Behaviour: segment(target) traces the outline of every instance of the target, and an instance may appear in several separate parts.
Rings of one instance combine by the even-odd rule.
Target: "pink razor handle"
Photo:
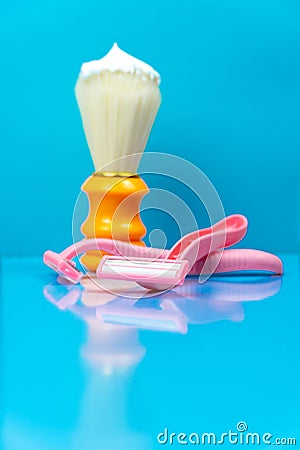
[[[105,256],[101,261],[97,269],[97,277],[106,278],[136,281],[143,286],[152,289],[164,290],[178,284],[182,284],[187,274],[198,275],[205,269],[213,268],[212,272],[231,272],[249,270],[253,271],[261,270],[279,275],[283,272],[282,262],[277,256],[257,250],[226,250],[222,253],[223,249],[240,242],[246,234],[247,228],[247,219],[241,215],[232,215],[220,221],[211,227],[190,233],[181,239],[169,250],[137,246],[120,241],[116,241],[109,239],[84,239],[72,245],[60,253],[46,251],[44,255],[44,263],[73,283],[78,283],[83,275],[76,267],[72,259],[80,254],[89,250],[103,250],[114,256]]]
[[[271,274],[282,275],[283,271],[283,264],[279,257],[273,254],[264,251],[248,249],[230,249],[223,252],[221,259],[217,252],[208,255],[207,259],[200,259],[195,263],[189,272],[189,275],[199,275],[202,271],[205,263],[208,272],[211,273],[211,267],[215,268],[213,273],[223,273],[241,271],[259,271],[270,272]]]
[[[57,253],[50,250],[46,251],[43,256],[43,262],[48,266],[68,280],[73,283],[78,283],[84,274],[84,273],[78,270],[72,259],[89,250],[101,250],[109,253],[115,255],[128,258],[138,258],[142,256],[154,259],[162,258],[166,258],[168,254],[168,250],[165,250],[134,245],[129,244],[122,241],[116,241],[109,239],[103,239],[84,239],[70,246],[60,253]]]

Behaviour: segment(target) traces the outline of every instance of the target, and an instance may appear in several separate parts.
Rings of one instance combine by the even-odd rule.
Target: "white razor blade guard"
[[[113,256],[105,255],[102,259],[97,269],[97,277],[102,278],[115,279],[129,281],[134,281],[138,283],[143,283],[152,288],[156,288],[160,289],[159,285],[165,285],[163,289],[180,284],[182,284],[189,270],[189,265],[188,261],[184,260],[158,259],[144,258],[127,259],[120,256]]]

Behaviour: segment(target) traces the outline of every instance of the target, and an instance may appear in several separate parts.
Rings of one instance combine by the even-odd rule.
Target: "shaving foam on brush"
[[[140,203],[143,197],[148,191],[147,185],[136,173],[161,101],[159,86],[160,76],[152,67],[126,53],[114,44],[109,53],[100,60],[84,63],[81,68],[75,91],[87,140],[96,172],[83,183],[82,190],[88,195],[90,206],[89,215],[82,227],[83,234],[89,238],[99,237],[117,239],[143,245],[142,238],[146,232],[139,215]],[[102,254],[98,251],[85,253],[81,260],[90,271],[96,271]]]

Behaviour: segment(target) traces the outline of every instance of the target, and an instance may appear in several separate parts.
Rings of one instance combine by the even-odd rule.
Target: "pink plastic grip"
[[[222,273],[240,271],[262,271],[271,272],[277,275],[281,275],[283,272],[283,266],[281,260],[275,255],[261,250],[243,249],[233,249],[231,250],[225,250],[222,255],[222,257],[214,273]],[[221,255],[216,252],[208,256],[207,260],[204,258],[196,262],[189,273],[189,275],[199,275],[203,268],[205,261],[207,270],[208,272],[210,265],[214,268]]]

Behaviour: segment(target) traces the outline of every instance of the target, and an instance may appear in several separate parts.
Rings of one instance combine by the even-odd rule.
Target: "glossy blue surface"
[[[285,273],[283,279],[254,277],[216,277],[200,287],[195,279],[189,279],[184,286],[154,298],[116,299],[111,293],[100,294],[92,283],[84,288],[57,285],[54,275],[36,258],[2,259],[3,381],[3,450],[87,450],[109,449],[147,450],[170,446],[157,444],[157,435],[167,429],[171,432],[199,433],[212,432],[220,434],[236,427],[237,422],[246,421],[249,431],[263,434],[269,432],[275,437],[295,437],[300,443],[299,386],[300,302],[299,257],[295,255],[284,255]],[[178,443],[170,447],[182,448]]]

